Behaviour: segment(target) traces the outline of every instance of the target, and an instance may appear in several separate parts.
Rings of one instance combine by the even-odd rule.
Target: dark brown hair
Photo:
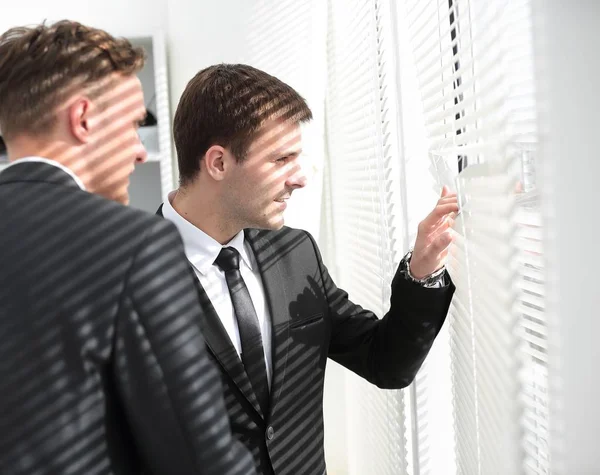
[[[143,66],[145,59],[143,50],[132,46],[128,40],[116,38],[102,30],[86,26],[72,21],[65,20],[49,25],[43,24],[33,27],[15,27],[0,35],[0,130],[5,138],[27,131],[29,133],[45,133],[53,126],[55,110],[75,87],[85,87],[109,78],[115,72],[130,75],[137,73]]]
[[[184,186],[194,180],[200,169],[200,161],[212,145],[220,145],[229,149],[239,162],[246,158],[248,149],[264,122],[269,119],[277,118],[298,123],[312,120],[312,113],[305,101],[295,90],[280,80],[262,71],[247,65],[239,64],[219,64],[207,68],[199,72],[188,84],[181,98],[175,115],[173,129],[179,164],[180,184]]]

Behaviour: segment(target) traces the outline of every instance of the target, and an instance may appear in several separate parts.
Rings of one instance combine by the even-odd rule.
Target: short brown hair
[[[239,64],[219,64],[207,68],[199,72],[188,84],[179,102],[175,116],[173,129],[179,164],[180,184],[184,186],[193,180],[200,171],[200,160],[211,146],[220,145],[229,149],[239,162],[246,158],[248,149],[264,122],[269,119],[276,118],[299,123],[312,120],[312,113],[305,100],[292,88],[280,80],[262,71],[247,65]]]
[[[0,129],[3,136],[8,137],[24,132],[37,133],[47,132],[53,125],[55,110],[70,92],[71,87],[90,85],[107,78],[115,72],[129,75],[137,73],[143,66],[145,60],[144,51],[140,48],[135,48],[127,39],[118,39],[102,30],[86,26],[73,21],[63,20],[50,25],[43,24],[33,27],[15,27],[0,35]]]

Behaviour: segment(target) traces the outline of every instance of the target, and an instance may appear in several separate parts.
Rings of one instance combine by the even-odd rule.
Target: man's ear
[[[215,180],[220,181],[224,179],[226,171],[228,167],[229,157],[229,153],[224,147],[217,145],[212,145],[207,151],[203,159],[207,173]]]
[[[91,124],[90,124],[92,109],[92,104],[90,100],[86,98],[80,98],[71,104],[68,110],[69,126],[70,131],[74,138],[80,142],[85,143],[89,142],[91,133],[90,128]]]

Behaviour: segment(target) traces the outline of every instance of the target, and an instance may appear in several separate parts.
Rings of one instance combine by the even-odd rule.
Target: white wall
[[[51,22],[63,19],[70,19],[108,30],[112,33],[119,35],[146,35],[157,29],[165,28],[167,24],[167,9],[165,0],[155,0],[151,2],[144,0],[130,0],[126,1],[114,0],[106,0],[102,2],[84,2],[73,0],[58,0],[51,2],[40,0],[17,1],[1,0],[0,30],[3,31],[13,26],[38,23],[44,20]]]
[[[555,0],[538,0],[535,5],[538,31],[540,91],[541,102],[542,164],[545,168],[547,216],[552,234],[548,235],[551,286],[548,290],[554,322],[554,342],[560,355],[553,368],[558,376],[554,381],[554,396],[562,399],[562,404],[553,408],[551,427],[555,441],[552,454],[558,467],[552,473],[585,475],[600,473],[600,452],[598,448],[598,429],[600,425],[600,354],[598,341],[600,337],[600,298],[598,272],[600,265],[598,216],[600,164],[598,149],[600,98],[598,78],[600,74],[600,29],[600,2],[589,0],[566,2]]]
[[[212,64],[224,62],[232,63],[241,62],[247,55],[248,22],[246,20],[249,16],[252,3],[241,0],[203,0],[168,0],[167,37],[170,74],[172,107],[173,111],[188,81],[200,70]]]

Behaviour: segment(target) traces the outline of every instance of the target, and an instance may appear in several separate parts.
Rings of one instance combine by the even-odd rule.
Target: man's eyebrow
[[[286,149],[282,149],[274,152],[270,155],[273,158],[278,157],[293,156],[297,156],[301,154],[303,150],[301,149],[292,149],[294,150]]]

